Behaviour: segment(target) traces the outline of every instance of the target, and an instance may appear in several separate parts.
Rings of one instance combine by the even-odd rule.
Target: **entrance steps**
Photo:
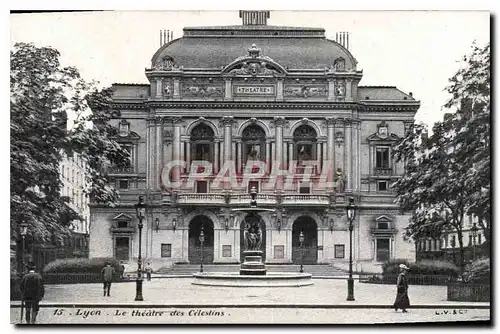
[[[316,265],[303,265],[304,273],[310,273],[313,277],[324,276],[332,277],[337,276],[345,276],[346,273],[328,264],[318,264]],[[191,275],[200,271],[200,264],[175,264],[169,268],[162,268],[154,273],[156,274],[165,275]],[[203,266],[204,272],[215,272],[213,273],[226,272],[239,273],[241,266],[240,264],[204,264]],[[292,264],[266,264],[267,273],[273,273],[294,272],[298,273],[300,269],[300,265]]]

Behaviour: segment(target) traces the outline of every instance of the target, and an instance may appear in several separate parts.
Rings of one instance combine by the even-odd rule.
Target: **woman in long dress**
[[[400,264],[400,273],[397,280],[397,295],[394,304],[395,311],[401,308],[403,313],[406,313],[408,311],[406,310],[410,305],[408,294],[408,282],[406,274],[410,269],[404,264]]]

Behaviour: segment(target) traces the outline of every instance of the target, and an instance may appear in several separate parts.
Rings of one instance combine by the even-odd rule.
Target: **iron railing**
[[[447,301],[458,301],[481,302],[489,302],[491,297],[490,285],[486,284],[479,284],[459,283],[447,284]]]
[[[446,285],[451,283],[456,282],[456,278],[446,275],[407,275],[408,280],[408,284],[413,285]],[[359,274],[359,281],[363,283],[386,284],[396,284],[397,282],[398,275],[369,274]]]

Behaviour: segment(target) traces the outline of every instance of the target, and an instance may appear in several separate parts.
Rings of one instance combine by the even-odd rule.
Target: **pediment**
[[[118,214],[120,215],[115,216],[112,220],[119,221],[131,221],[132,219],[133,218],[129,215],[122,213]]]
[[[367,140],[370,141],[396,141],[400,139],[401,138],[397,135],[393,133],[389,133],[388,135],[381,135],[377,132],[376,132],[367,137]]]
[[[112,136],[110,136],[110,138],[119,140],[123,140],[136,141],[140,139],[141,138],[136,132],[132,131],[131,131],[125,136],[118,135]]]
[[[260,50],[254,43],[248,50],[247,55],[239,57],[222,69],[221,72],[233,75],[252,76],[272,76],[278,74],[286,74],[286,69],[268,56],[262,56]]]
[[[374,219],[376,223],[377,222],[392,222],[392,219],[389,217],[385,215],[381,215]]]

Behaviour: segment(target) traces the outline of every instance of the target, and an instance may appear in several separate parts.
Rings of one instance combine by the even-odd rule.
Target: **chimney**
[[[242,18],[242,24],[245,25],[267,25],[267,20],[270,16],[270,11],[252,11],[240,10],[239,13],[239,17]]]
[[[349,32],[337,32],[336,35],[335,41],[340,44],[347,49],[349,49]]]
[[[173,40],[173,31],[162,29],[164,30],[160,30],[160,47],[161,47],[167,43],[168,43]]]

